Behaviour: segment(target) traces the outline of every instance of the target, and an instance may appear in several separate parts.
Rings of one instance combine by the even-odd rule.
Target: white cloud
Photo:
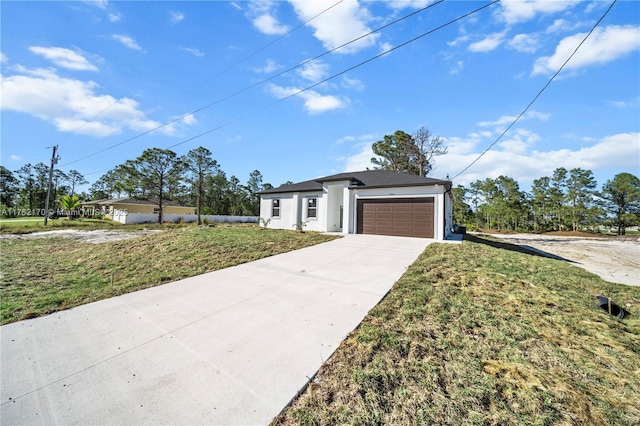
[[[325,78],[328,74],[329,68],[330,68],[328,64],[319,60],[315,60],[307,63],[302,67],[297,69],[297,74],[304,79],[312,83],[315,83]]]
[[[195,114],[188,114],[182,118],[182,120],[185,124],[192,125],[197,123],[197,121],[194,115]]]
[[[460,60],[458,61],[457,61],[455,65],[450,69],[449,74],[454,75],[458,74],[463,70],[464,66],[464,62]]]
[[[481,127],[494,127],[496,132],[501,132],[518,117],[516,116],[505,115],[501,117],[494,121],[485,121],[477,123]],[[529,119],[536,118],[544,121],[548,119],[550,115],[531,110],[526,113],[520,118],[519,122]]]
[[[139,51],[143,49],[136,43],[134,39],[129,36],[125,35],[111,34],[111,38],[121,43],[128,48],[133,50],[137,50]]]
[[[346,107],[349,101],[344,98],[331,95],[321,95],[314,91],[306,91],[300,95],[305,101],[305,107],[308,112],[312,114],[317,114]]]
[[[308,90],[300,93],[300,89],[292,87],[283,87],[272,84],[268,86],[269,92],[279,99],[283,99],[295,96],[304,100],[304,104],[305,110],[311,114],[317,114],[333,110],[345,108],[349,102],[348,98],[331,95],[322,95],[312,90]]]
[[[550,176],[556,168],[562,167],[569,169],[578,167],[596,172],[613,169],[620,170],[636,170],[640,154],[640,133],[623,133],[602,138],[589,146],[577,149],[566,148],[543,151],[533,149],[527,144],[516,138],[490,150],[467,171],[455,180],[455,184],[468,186],[471,182],[488,178],[496,178],[501,175],[509,176],[520,182],[522,189],[531,184],[533,180],[543,176]],[[438,157],[436,161],[438,176],[449,174],[453,176],[477,158],[484,147],[478,145],[477,136],[467,139],[447,139],[448,154]]]
[[[96,71],[99,69],[89,62],[85,57],[78,53],[69,49],[58,47],[47,47],[33,46],[28,49],[33,53],[42,56],[54,63],[55,65],[72,70],[91,71]]]
[[[468,41],[469,41],[470,37],[468,34],[464,34],[451,41],[447,41],[447,45],[451,47],[455,47],[459,45]]]
[[[476,132],[472,133],[466,138],[455,137],[443,138],[448,151],[448,155],[452,155],[455,156],[473,152],[482,140],[482,136]]]
[[[182,47],[181,49],[190,53],[197,57],[202,57],[206,55],[203,52],[196,48]]]
[[[504,152],[508,152],[518,154],[523,154],[538,141],[540,140],[540,137],[536,134],[525,129],[517,129],[511,137],[504,139],[498,144]]]
[[[501,142],[500,146],[504,152],[507,152],[517,154],[522,154],[526,152],[527,148],[527,144],[518,137]]]
[[[496,178],[501,175],[512,177],[519,182],[524,190],[535,179],[544,176],[550,176],[556,168],[563,167],[569,169],[578,167],[596,172],[613,169],[620,170],[637,170],[640,154],[640,133],[625,133],[608,136],[594,142],[589,146],[576,149],[554,149],[546,151],[534,150],[531,142],[537,140],[538,136],[523,129],[519,134],[489,151],[467,171],[455,180],[453,184],[467,186],[472,182],[489,178]],[[477,158],[488,142],[479,133],[472,133],[465,138],[455,137],[444,138],[448,153],[435,159],[435,168],[432,177],[444,178],[447,174],[452,177]],[[352,146],[358,151],[342,160],[345,162],[344,171],[364,170],[372,167],[370,160],[373,155],[371,146],[376,139],[372,137],[367,141],[362,141]],[[349,145],[344,143],[344,150],[349,149]],[[351,142],[355,139],[351,138],[344,141]]]
[[[562,150],[538,151],[533,148],[541,138],[535,133],[525,129],[518,129],[510,138],[503,141],[488,152],[468,171],[456,179],[454,183],[468,186],[469,183],[479,179],[496,178],[501,175],[510,176],[525,185],[542,176],[549,175],[558,167],[572,168],[577,167],[593,170],[604,169],[608,167],[632,167],[640,154],[640,133],[634,133],[618,135],[602,139],[592,146],[572,151],[567,149]],[[452,177],[477,158],[494,136],[490,133],[482,131],[472,133],[465,137],[444,137],[448,153],[435,159],[435,168],[431,175],[437,178],[445,178],[448,174]],[[375,136],[369,134],[367,138],[345,137],[339,141],[345,150],[355,148],[356,152],[344,158],[344,171],[362,170],[373,167],[370,160],[374,156],[371,146],[377,140]],[[615,158],[627,155],[626,159]]]
[[[626,101],[614,101],[616,100],[607,101],[608,104],[615,107],[620,108],[628,108],[637,107],[640,103],[640,97],[635,97],[637,98]]]
[[[535,35],[527,34],[517,34],[506,44],[511,48],[517,51],[525,53],[532,53],[536,51],[539,45],[538,39]]]
[[[9,156],[12,161],[21,161],[22,159],[23,158],[17,155],[13,154]]]
[[[362,171],[368,168],[372,170],[374,166],[371,162],[371,158],[376,156],[372,150],[373,143],[382,138],[374,134],[364,134],[357,136],[346,136],[338,140],[335,145],[341,146],[340,150],[350,151],[355,153],[337,158],[336,160],[344,164],[342,168],[342,172]]]
[[[113,13],[113,12],[108,14],[108,18],[110,22],[117,22],[121,21],[122,17],[123,16],[119,13]]]
[[[171,23],[174,25],[177,24],[181,22],[185,19],[185,17],[184,13],[180,12],[177,12],[169,11]]]
[[[477,42],[469,44],[469,50],[472,52],[487,52],[495,50],[503,41],[505,36],[504,32],[499,33],[494,33]]]
[[[93,6],[95,6],[101,9],[106,9],[106,8],[108,5],[108,0],[85,0],[84,3],[89,4]]]
[[[399,10],[405,8],[410,8],[419,9],[424,7],[428,5],[432,0],[388,0],[388,6],[394,9]]]
[[[356,140],[356,139],[354,136],[348,135],[341,138],[334,142],[334,145],[341,145],[348,142],[352,142]]]
[[[268,14],[264,14],[254,18],[253,23],[256,28],[261,32],[268,35],[280,35],[284,34],[288,31],[288,27],[279,23],[276,17]]]
[[[591,147],[586,147],[574,152],[562,150],[568,154],[568,161],[577,164],[575,167],[579,167],[591,169],[597,169],[613,167],[627,168],[631,170],[637,169],[640,156],[640,133],[636,132],[618,134],[606,137]]]
[[[284,35],[289,29],[287,26],[280,23],[277,18],[274,11],[276,3],[277,2],[261,0],[262,1],[254,1],[249,3],[249,10],[248,15],[252,21],[254,27],[264,34],[271,35]]]
[[[4,53],[0,52],[0,63],[6,63],[10,60],[9,59]]]
[[[263,67],[256,67],[252,68],[253,71],[257,73],[269,74],[281,68],[281,67],[277,62],[272,59],[268,59]]]
[[[564,69],[574,70],[593,65],[602,65],[608,63],[639,49],[640,27],[636,26],[613,26],[602,28],[597,28],[585,42]],[[576,48],[587,33],[580,33],[565,38],[559,42],[553,55],[538,58],[535,63],[532,75],[545,74],[550,74],[558,70]]]
[[[332,49],[370,32],[368,25],[372,18],[367,9],[355,1],[346,1],[337,5],[327,12],[310,21],[307,25],[314,29],[314,35],[323,45],[327,49]],[[318,0],[314,1],[290,1],[300,20],[307,21],[334,4],[335,0]],[[353,53],[375,45],[380,34],[376,33],[355,42],[336,51],[336,53],[344,54]]]
[[[376,141],[372,141],[369,143],[364,143],[360,145],[360,151],[353,155],[346,158],[343,172],[349,172],[366,170],[368,168],[372,170],[374,166],[371,162],[371,158],[376,157],[372,150],[372,144]]]
[[[364,83],[360,80],[356,79],[352,79],[344,75],[342,77],[342,87],[349,89],[352,89],[358,91],[362,91],[366,88],[365,87]]]
[[[538,15],[558,13],[571,8],[578,4],[582,0],[564,0],[560,1],[540,0],[503,0],[500,2],[501,8],[498,13],[501,18],[509,24],[513,24],[528,21],[534,18]]]
[[[237,2],[233,2],[233,1],[229,3],[233,7],[237,10],[242,10],[242,8]]]
[[[15,75],[3,76],[1,82],[1,109],[15,111],[32,115],[55,125],[59,131],[80,133],[97,137],[102,137],[117,134],[127,128],[136,131],[146,131],[158,127],[161,123],[148,119],[136,100],[128,98],[117,99],[109,95],[97,93],[99,86],[94,82],[60,77],[54,69],[28,69],[17,65]],[[187,125],[191,123],[192,117],[157,130],[165,134],[174,134],[180,125]]]
[[[384,53],[389,51],[395,47],[391,44],[387,42],[385,42],[380,44],[379,53]]]

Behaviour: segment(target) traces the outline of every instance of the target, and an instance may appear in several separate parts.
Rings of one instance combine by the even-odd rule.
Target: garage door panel
[[[399,206],[394,206],[393,211],[394,214],[403,215],[409,215],[413,213],[413,209],[412,206],[408,205],[397,205]]]
[[[433,238],[434,234],[434,203],[433,198],[406,198],[404,199],[396,199],[358,200],[357,207],[358,211],[357,218],[357,233]]]
[[[387,221],[391,222],[393,220],[394,216],[393,214],[389,213],[381,213],[383,214],[379,214],[375,215],[375,219],[379,221]]]
[[[392,215],[394,212],[393,206],[379,206],[379,207],[375,209],[375,214],[385,214]]]

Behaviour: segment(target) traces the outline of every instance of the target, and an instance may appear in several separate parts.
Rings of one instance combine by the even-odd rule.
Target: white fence
[[[113,220],[126,224],[157,223],[159,215],[151,213],[129,213],[114,211]],[[240,223],[258,223],[259,219],[257,216],[239,216],[217,215],[201,215],[202,220],[210,223],[215,222]],[[197,222],[197,214],[171,214],[163,213],[162,218],[163,222],[179,223],[181,222],[186,223]]]

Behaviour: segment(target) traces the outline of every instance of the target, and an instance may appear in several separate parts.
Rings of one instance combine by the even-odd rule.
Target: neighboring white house
[[[443,240],[452,232],[452,212],[453,196],[451,190],[452,182],[385,170],[371,170],[333,175],[267,190],[260,193],[260,217],[265,221],[270,219],[268,228],[294,229],[304,223],[304,229],[325,232],[356,233],[421,237]]]

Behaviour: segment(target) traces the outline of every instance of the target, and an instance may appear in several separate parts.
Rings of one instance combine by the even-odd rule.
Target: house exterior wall
[[[262,222],[270,219],[268,227],[273,228],[295,230],[300,223],[305,223],[303,230],[309,230],[322,232],[325,231],[323,225],[326,221],[326,210],[325,206],[326,202],[322,192],[314,191],[315,192],[288,193],[261,195],[260,210],[261,226],[265,226]],[[316,208],[316,218],[308,217],[307,201],[311,198],[317,199]],[[272,214],[273,200],[280,200],[280,216],[275,218]]]
[[[324,182],[322,192],[278,193],[261,195],[260,217],[264,219],[271,219],[268,227],[280,229],[295,229],[297,224],[301,221],[306,221],[305,230],[329,232],[356,233],[357,201],[361,199],[418,198],[425,197],[430,197],[434,199],[434,239],[443,240],[451,233],[452,219],[452,203],[450,193],[446,193],[443,185],[403,187],[379,188],[359,188],[349,189],[349,181]],[[307,217],[307,202],[309,198],[317,198],[317,219]],[[280,217],[272,217],[272,204],[274,199],[280,199]],[[342,228],[340,228],[340,213],[342,209]]]
[[[261,226],[264,226],[263,221],[269,221],[268,228],[285,229],[293,229],[295,217],[294,207],[297,202],[297,196],[295,202],[294,199],[293,194],[271,194],[261,196],[260,209]],[[272,204],[275,199],[280,200],[280,215],[274,217],[272,214]]]
[[[326,232],[326,207],[327,199],[322,192],[312,192],[308,193],[299,193],[300,205],[300,221],[305,222],[304,230],[308,230],[322,232]],[[311,199],[316,199],[316,218],[309,217],[308,201]]]

